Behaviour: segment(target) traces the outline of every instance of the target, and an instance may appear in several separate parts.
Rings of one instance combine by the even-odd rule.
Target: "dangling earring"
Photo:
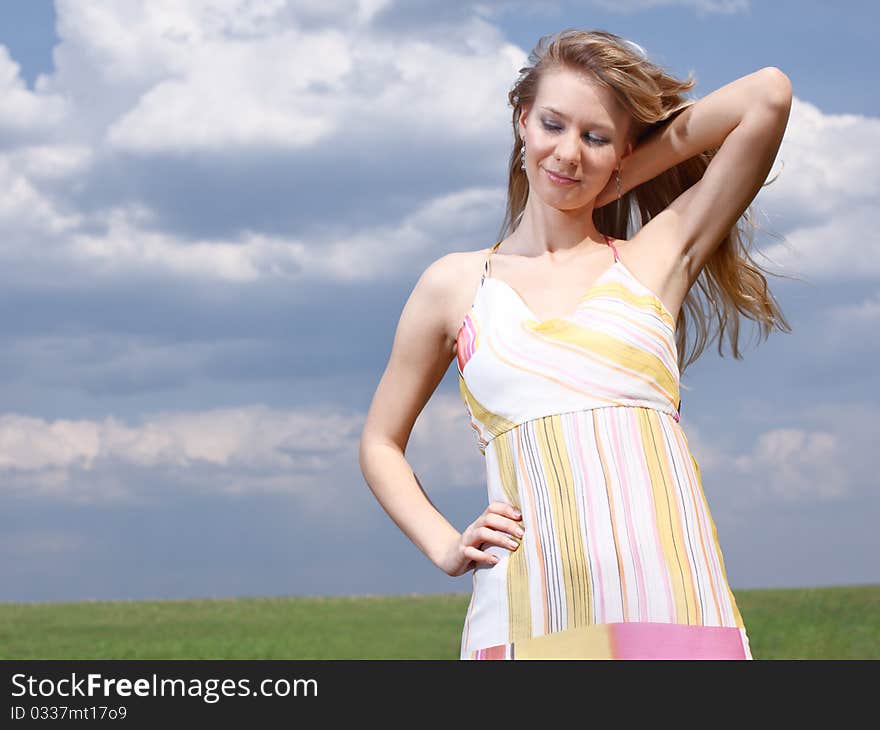
[[[523,142],[521,150],[521,168],[524,172],[526,170],[525,153],[526,153],[525,146],[525,140],[523,140]]]

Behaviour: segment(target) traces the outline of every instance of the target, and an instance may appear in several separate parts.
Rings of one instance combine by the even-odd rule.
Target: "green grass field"
[[[40,603],[0,603],[0,659],[458,659],[461,630],[470,594],[429,595],[247,598],[167,601],[103,601]],[[821,588],[734,590],[749,636],[754,659],[880,659],[880,584]]]

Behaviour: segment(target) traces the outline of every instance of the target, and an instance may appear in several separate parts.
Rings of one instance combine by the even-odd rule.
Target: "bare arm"
[[[493,566],[500,559],[482,546],[518,549],[516,539],[523,536],[522,517],[510,503],[494,500],[461,534],[450,524],[431,502],[404,456],[411,430],[419,414],[442,379],[453,357],[452,345],[445,321],[462,273],[449,254],[430,265],[421,276],[403,309],[388,364],[374,396],[360,442],[360,467],[369,487],[393,521],[430,560],[450,576],[458,576],[480,564]]]
[[[391,519],[434,564],[442,568],[443,560],[452,544],[458,540],[460,534],[433,505],[400,449],[391,444],[375,441],[362,444],[360,452],[360,464],[363,475],[373,493]]]
[[[779,150],[789,118],[792,98],[791,82],[778,68],[769,67],[761,70],[761,85],[753,91],[748,100],[740,100],[745,106],[740,120],[733,130],[729,132],[708,165],[700,180],[683,192],[645,226],[642,231],[650,230],[655,242],[664,241],[682,256],[690,281],[694,281],[719,245],[761,189]]]
[[[775,91],[785,77],[776,67],[765,67],[722,86],[696,101],[660,127],[635,147],[632,153],[621,158],[621,195],[680,163],[711,148],[719,147],[730,133],[740,124],[749,108]],[[612,175],[608,185],[597,198],[595,207],[599,208],[617,199],[616,175]]]
[[[434,564],[440,566],[449,546],[459,538],[459,533],[432,504],[404,456],[411,430],[418,416],[442,379],[453,357],[444,322],[444,313],[447,309],[449,266],[441,258],[427,268],[418,281],[402,311],[388,364],[375,392],[360,440],[359,459],[361,470],[370,489],[393,521]]]

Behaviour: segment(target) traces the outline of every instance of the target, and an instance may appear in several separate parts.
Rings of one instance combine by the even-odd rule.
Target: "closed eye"
[[[597,145],[606,144],[608,140],[598,137],[596,137],[588,133],[585,136],[590,144]],[[561,130],[563,128],[550,123],[545,120],[542,120],[542,126],[547,130],[555,133]]]

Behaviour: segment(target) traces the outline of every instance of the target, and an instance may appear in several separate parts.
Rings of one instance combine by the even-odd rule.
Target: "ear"
[[[526,119],[528,116],[530,110],[530,106],[523,105],[521,108],[518,120],[520,136],[524,139],[525,135],[525,131],[527,127],[527,123]]]

